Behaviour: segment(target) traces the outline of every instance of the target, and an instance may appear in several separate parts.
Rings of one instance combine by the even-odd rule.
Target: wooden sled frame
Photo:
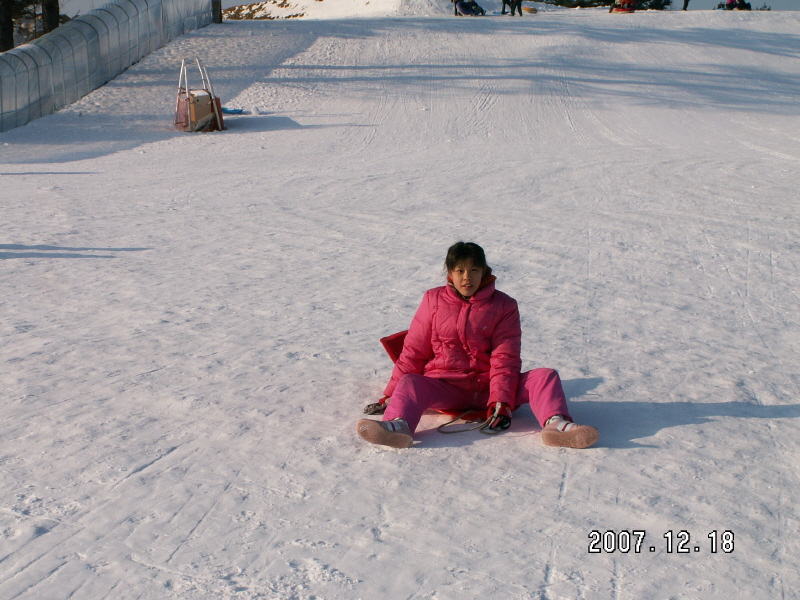
[[[220,100],[215,94],[207,70],[198,57],[193,60],[199,72],[202,87],[197,89],[191,89],[189,83],[187,63],[186,59],[182,59],[180,71],[174,123],[176,128],[189,132],[204,131],[218,131],[225,130]]]

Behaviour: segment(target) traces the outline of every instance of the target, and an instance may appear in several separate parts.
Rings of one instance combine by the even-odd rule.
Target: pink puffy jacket
[[[465,301],[450,285],[431,289],[426,292],[409,328],[400,357],[395,364],[391,379],[383,394],[391,396],[399,379],[406,374],[419,374],[445,380],[467,391],[482,392],[489,390],[488,406],[502,401],[514,408],[521,365],[520,351],[521,339],[520,319],[517,303],[513,298],[495,289],[494,276],[488,275],[474,296]]]

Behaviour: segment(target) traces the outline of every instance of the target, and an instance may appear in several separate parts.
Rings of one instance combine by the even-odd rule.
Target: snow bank
[[[262,2],[235,6],[224,11],[224,19],[260,19],[299,18],[306,17],[327,19],[332,18],[365,17],[384,16],[396,13],[401,6],[404,0],[301,0],[297,1],[283,0],[266,0]]]

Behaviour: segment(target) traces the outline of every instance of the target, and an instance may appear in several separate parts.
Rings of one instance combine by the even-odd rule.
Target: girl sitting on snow
[[[384,394],[390,398],[382,421],[363,419],[357,423],[358,434],[368,442],[398,448],[408,448],[424,410],[462,410],[479,409],[488,411],[484,432],[497,433],[510,426],[512,410],[528,402],[542,427],[543,445],[576,448],[587,448],[599,439],[597,428],[572,423],[558,373],[553,369],[540,368],[520,374],[521,327],[517,301],[495,288],[495,277],[488,266],[483,249],[475,243],[458,242],[449,248],[445,261],[447,284],[427,291],[414,317]]]

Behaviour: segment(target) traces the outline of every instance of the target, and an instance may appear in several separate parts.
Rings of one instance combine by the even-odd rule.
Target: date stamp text
[[[658,543],[646,542],[647,534],[645,530],[607,530],[602,532],[598,530],[592,530],[589,534],[588,553],[593,554],[610,553],[619,552],[624,554],[628,553],[655,552],[661,548],[668,553],[687,554],[708,551],[713,554],[720,552],[728,554],[734,552],[734,533],[730,530],[714,530],[710,532],[700,541],[693,541],[692,535],[686,530],[677,531],[669,530],[661,535]]]

